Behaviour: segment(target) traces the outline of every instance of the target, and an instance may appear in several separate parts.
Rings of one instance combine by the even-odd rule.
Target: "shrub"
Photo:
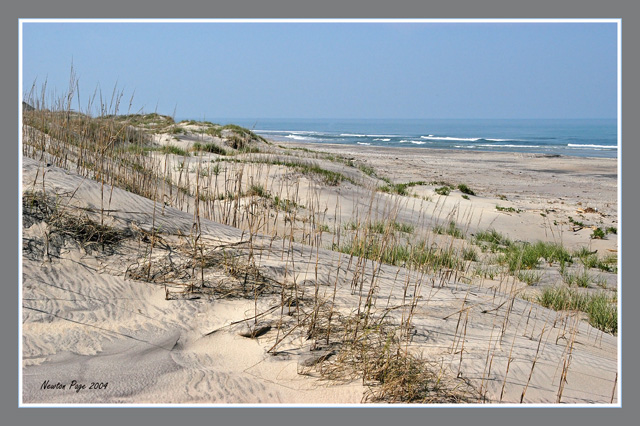
[[[600,227],[596,227],[598,228],[594,229],[591,235],[591,239],[605,239],[606,234],[605,233]]]
[[[451,190],[450,187],[446,186],[442,186],[435,189],[435,192],[439,195],[447,196],[449,195]]]
[[[469,188],[466,184],[459,184],[457,188],[463,193],[466,194],[474,196],[476,195],[474,191]]]

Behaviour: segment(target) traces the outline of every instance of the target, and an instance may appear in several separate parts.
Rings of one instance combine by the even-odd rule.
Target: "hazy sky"
[[[617,27],[615,23],[92,23],[23,23],[23,93],[47,80],[47,89],[61,95],[68,90],[71,63],[79,79],[81,105],[85,106],[97,87],[107,99],[116,85],[127,98],[118,112],[127,114],[131,95],[134,101],[131,112],[158,112],[184,118],[214,119],[220,117],[249,118],[615,118],[617,114]]]

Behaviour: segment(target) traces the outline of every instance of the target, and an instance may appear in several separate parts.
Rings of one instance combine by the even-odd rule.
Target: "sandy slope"
[[[320,380],[317,373],[300,368],[317,352],[310,350],[310,342],[294,328],[298,313],[281,315],[279,294],[252,299],[210,297],[165,299],[165,286],[127,278],[126,270],[141,263],[140,243],[132,238],[117,247],[115,252],[86,251],[71,241],[64,241],[53,257],[25,254],[23,264],[23,402],[32,403],[359,403],[366,389],[360,380],[341,382]],[[357,306],[361,293],[351,288],[362,283],[365,290],[375,274],[378,278],[375,308],[400,307],[389,311],[389,319],[399,321],[407,312],[403,307],[403,287],[409,282],[409,296],[418,290],[421,296],[415,314],[411,350],[438,364],[447,376],[463,375],[477,389],[482,389],[490,402],[519,402],[526,387],[524,402],[553,403],[557,399],[563,366],[570,365],[562,394],[562,403],[610,403],[617,375],[617,338],[597,331],[584,322],[510,296],[514,287],[486,279],[481,286],[469,286],[450,277],[423,275],[401,268],[350,259],[347,255],[297,244],[287,245],[256,236],[254,242],[259,270],[276,282],[296,283],[301,290],[326,301],[335,297],[336,310],[347,315]],[[43,185],[42,168],[36,180],[37,161],[23,158],[23,190],[44,188],[73,207],[69,211],[88,208],[95,219],[101,204],[100,184],[54,167],[47,167]],[[154,202],[116,188],[110,197],[108,223],[117,229],[152,229]],[[168,207],[156,210],[155,227],[161,229],[168,246],[181,240],[178,234],[190,234],[194,215]],[[213,245],[232,244],[247,238],[243,231],[202,219],[202,236]],[[272,326],[265,335],[252,339],[240,336],[258,314],[260,323]],[[38,222],[23,230],[25,239],[42,239],[44,224]],[[89,386],[91,382],[108,383],[106,390],[68,389],[72,379]],[[43,389],[44,382],[65,384],[65,389]],[[155,256],[169,256],[171,250],[158,247]],[[233,279],[223,274],[216,278],[221,281]],[[487,200],[488,210],[494,210],[493,200]],[[275,342],[291,331],[272,351]],[[513,222],[514,232],[523,224]]]

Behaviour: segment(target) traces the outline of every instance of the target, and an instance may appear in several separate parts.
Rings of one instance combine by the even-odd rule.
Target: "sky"
[[[156,112],[182,118],[213,120],[222,117],[247,118],[318,118],[369,119],[382,118],[468,119],[617,118],[617,23],[522,23],[510,22],[488,23],[399,22],[367,23],[254,22],[238,23],[223,22],[193,23],[22,22],[22,93],[28,93],[34,85],[41,89],[46,81],[48,97],[62,97],[68,92],[71,67],[77,76],[79,92],[71,107],[84,111],[95,93],[108,100],[115,90],[124,96],[117,113]]]

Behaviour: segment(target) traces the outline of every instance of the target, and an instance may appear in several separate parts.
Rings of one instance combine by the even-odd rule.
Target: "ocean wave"
[[[377,138],[372,140],[377,141],[382,141],[387,142],[391,140],[392,139],[386,138]]]
[[[310,134],[315,135],[322,134],[322,132],[314,131],[301,131],[295,130],[297,131],[291,130],[252,130],[256,133],[284,133],[300,135],[301,134]]]
[[[344,133],[339,135],[339,136],[346,137],[367,137],[367,135],[363,134],[357,134],[347,133]]]
[[[571,144],[571,143],[566,146],[573,148],[591,148],[610,149],[614,150],[617,149],[617,146],[607,145],[586,144]]]
[[[420,136],[420,138],[429,140],[433,140],[464,141],[469,141],[473,142],[483,139],[481,138],[465,138],[445,137],[433,136],[429,135],[431,136]]]
[[[302,136],[294,134],[290,134],[285,136],[287,138],[296,140],[300,140],[315,141],[320,140],[316,138]]]
[[[481,144],[477,146],[479,146],[483,147],[500,148],[506,147],[517,148],[541,148],[541,146],[539,145],[526,145],[506,144],[501,145],[487,144]]]
[[[362,145],[371,145],[371,143],[363,142],[357,142],[357,144]]]
[[[410,140],[401,140],[400,143],[410,143],[422,145],[422,144],[426,144],[427,142],[422,141]]]

